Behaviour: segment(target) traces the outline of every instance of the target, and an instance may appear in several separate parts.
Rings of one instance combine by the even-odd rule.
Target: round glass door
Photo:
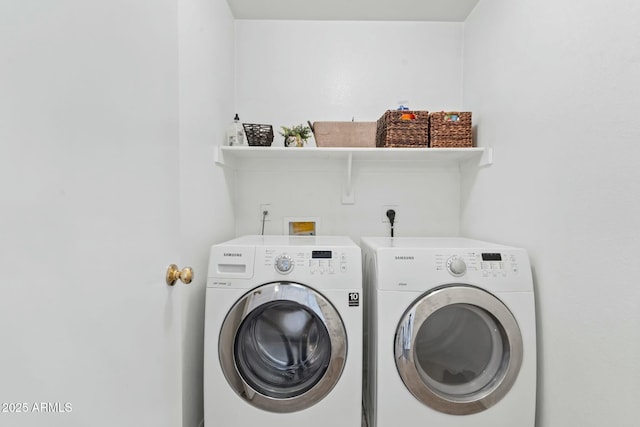
[[[241,325],[235,338],[234,357],[238,370],[243,379],[254,389],[263,395],[280,398],[291,398],[308,391],[322,378],[329,364],[331,356],[331,344],[328,332],[321,319],[310,309],[296,302],[284,300],[266,303],[249,314]]]
[[[425,404],[441,412],[458,415],[477,413],[495,404],[508,392],[516,378],[522,361],[522,340],[516,320],[511,313],[496,297],[480,289],[466,286],[451,286],[428,293],[416,301],[405,314],[398,328],[395,350],[398,370],[405,384],[415,397]]]
[[[291,412],[306,408],[316,403],[329,393],[338,380],[344,367],[347,345],[345,328],[336,310],[323,296],[311,289],[299,284],[285,282],[265,285],[251,291],[238,301],[230,311],[222,326],[219,344],[219,355],[225,375],[229,383],[238,394],[253,405],[274,412]]]

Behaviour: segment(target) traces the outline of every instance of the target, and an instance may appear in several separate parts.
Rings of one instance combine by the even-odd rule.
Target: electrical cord
[[[268,211],[266,210],[265,209],[262,213],[262,224],[261,235],[264,235],[264,230],[265,226],[266,216],[268,215]]]
[[[391,237],[394,237],[394,222],[396,213],[395,210],[391,209],[390,209],[386,211],[386,216],[388,217],[390,224],[390,233]]]

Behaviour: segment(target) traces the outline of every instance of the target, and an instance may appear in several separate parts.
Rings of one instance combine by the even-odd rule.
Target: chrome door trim
[[[309,407],[322,400],[333,388],[337,383],[345,366],[347,351],[347,336],[343,321],[335,307],[322,295],[309,287],[294,282],[276,282],[260,286],[252,290],[239,299],[230,310],[222,324],[219,339],[219,358],[223,372],[229,384],[238,395],[252,405],[270,412],[283,413],[295,412]],[[264,395],[253,389],[242,377],[237,367],[234,355],[234,345],[237,332],[243,321],[251,312],[264,304],[275,301],[291,301],[296,302],[310,309],[322,322],[326,328],[330,338],[331,348],[331,355],[328,366],[323,377],[309,390],[297,396],[286,398],[276,398]]]
[[[455,284],[428,292],[415,301],[404,314],[397,328],[395,340],[395,360],[399,375],[407,388],[419,401],[440,412],[455,415],[466,415],[480,412],[491,407],[501,400],[511,388],[517,377],[522,363],[523,353],[522,337],[516,320],[510,311],[498,298],[487,292],[478,288],[461,284]],[[494,382],[477,393],[466,396],[454,397],[437,392],[424,383],[418,371],[414,354],[414,345],[420,326],[438,309],[454,304],[468,304],[484,310],[492,315],[503,328],[509,352],[509,359],[505,369],[500,372],[498,378]]]

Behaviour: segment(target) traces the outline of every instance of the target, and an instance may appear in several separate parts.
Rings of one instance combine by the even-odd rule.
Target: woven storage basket
[[[271,146],[274,136],[272,125],[258,124],[251,124],[243,123],[243,126],[247,140],[249,146]]]
[[[451,148],[458,147],[472,147],[472,116],[471,112],[435,112],[430,114],[430,147],[447,147]]]
[[[428,111],[387,110],[377,122],[376,147],[428,147],[428,136],[429,115]]]
[[[376,132],[377,126],[376,122],[313,122],[313,131],[317,147],[367,147],[372,148],[376,146]]]

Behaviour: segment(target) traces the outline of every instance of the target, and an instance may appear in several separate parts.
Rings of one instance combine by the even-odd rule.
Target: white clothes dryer
[[[536,390],[536,326],[533,282],[527,253],[522,249],[462,238],[362,238],[363,252],[365,305],[365,359],[364,398],[365,416],[369,427],[393,427],[415,425],[446,427],[533,427],[535,422]]]
[[[362,282],[361,249],[348,237],[326,236],[245,236],[211,247],[206,294],[204,366],[204,398],[205,424],[222,427],[255,426],[293,427],[360,426],[362,410],[362,339],[363,317],[361,301]]]

